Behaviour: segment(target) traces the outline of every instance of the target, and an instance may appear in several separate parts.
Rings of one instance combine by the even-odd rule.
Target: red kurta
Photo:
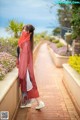
[[[19,78],[21,87],[21,91],[24,92],[28,93],[27,94],[27,98],[29,99],[31,98],[35,98],[39,97],[39,95],[37,87],[35,80],[33,66],[33,58],[31,49],[31,45],[29,37],[29,36],[28,34],[28,39],[27,39],[20,43],[22,44],[20,44],[21,50],[19,60]],[[33,88],[29,91],[27,91],[27,85],[26,80],[27,68],[29,71],[30,77],[31,83],[32,81]],[[20,40],[21,42],[21,37]],[[22,37],[23,39],[23,36]]]

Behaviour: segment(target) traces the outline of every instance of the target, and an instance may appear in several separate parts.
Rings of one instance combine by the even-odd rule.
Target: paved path
[[[52,61],[51,56],[50,58],[49,52],[47,48],[47,44],[46,43],[41,46],[38,54],[37,59],[35,63],[35,72],[36,80],[39,90],[41,99],[45,102],[46,107],[44,108],[40,111],[35,110],[36,103],[33,103],[32,108],[19,109],[16,119],[17,120],[80,120],[80,119],[71,100],[66,91],[64,87],[62,82],[63,76],[63,70],[60,68],[56,68]]]

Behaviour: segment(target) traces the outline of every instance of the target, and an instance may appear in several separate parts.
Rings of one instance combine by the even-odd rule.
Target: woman
[[[18,46],[19,46],[17,50],[18,52],[18,60],[17,64],[19,72],[19,80],[21,88],[22,96],[21,106],[19,107],[23,108],[27,107],[31,107],[31,105],[29,101],[33,98],[35,98],[37,102],[38,106],[36,108],[37,110],[43,108],[45,106],[44,103],[40,100],[39,99],[39,95],[37,87],[35,80],[33,68],[33,59],[32,55],[33,47],[33,37],[35,28],[31,25],[25,25],[20,38],[18,42]]]

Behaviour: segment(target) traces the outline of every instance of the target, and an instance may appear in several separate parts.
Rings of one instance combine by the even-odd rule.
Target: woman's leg
[[[25,92],[22,93],[22,98],[20,108],[31,107],[30,99],[29,101],[27,98],[27,96]]]
[[[26,102],[27,96],[25,92],[22,92],[22,95],[21,104],[25,104]],[[26,99],[25,100],[25,98],[26,98]]]
[[[37,103],[38,106],[41,100],[40,99],[40,98],[38,98],[35,99]]]
[[[41,108],[45,107],[45,105],[43,101],[39,98],[36,98],[36,101],[38,106],[36,106],[36,110],[40,110]]]

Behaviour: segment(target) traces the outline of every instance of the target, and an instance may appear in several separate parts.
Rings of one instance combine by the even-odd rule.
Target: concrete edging
[[[78,113],[79,113],[79,117],[80,115],[80,74],[79,74],[68,64],[63,64],[64,76],[63,82],[72,100]]]
[[[48,45],[48,49],[51,57],[56,66],[56,67],[60,67],[60,68],[64,66],[61,66],[65,63],[67,63],[69,58],[68,56],[61,56],[55,53],[52,49],[52,48],[49,47],[49,45]]]
[[[9,113],[9,119],[11,120],[13,116],[13,114],[14,114],[16,109],[18,106],[20,99],[20,94],[18,82],[17,78],[18,76],[18,72],[17,68],[14,68],[12,71],[5,76],[4,80],[0,81],[0,111],[8,111]]]

